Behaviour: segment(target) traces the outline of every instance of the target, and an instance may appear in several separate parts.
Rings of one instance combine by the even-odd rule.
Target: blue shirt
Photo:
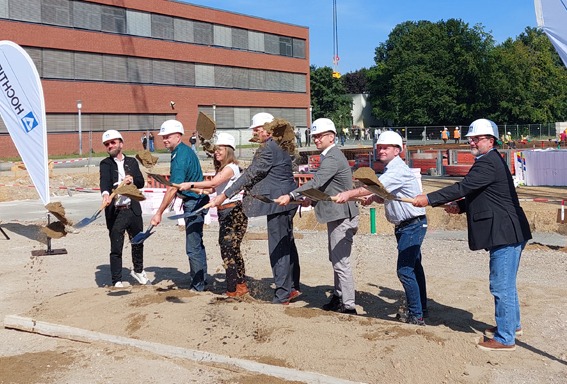
[[[172,183],[179,184],[185,182],[196,182],[203,181],[204,179],[201,167],[197,156],[193,150],[183,142],[180,142],[171,153],[170,180]],[[179,191],[185,196],[196,199],[200,197],[200,195],[196,193],[188,191]]]

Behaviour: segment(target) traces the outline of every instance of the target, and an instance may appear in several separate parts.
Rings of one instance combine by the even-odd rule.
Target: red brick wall
[[[77,113],[76,102],[81,99],[83,103],[82,112],[86,114],[106,114],[110,113],[133,114],[175,114],[186,128],[195,126],[198,113],[198,106],[241,107],[304,108],[309,122],[310,91],[308,44],[309,32],[307,28],[165,0],[120,0],[92,0],[97,3],[123,6],[144,11],[171,15],[299,38],[306,40],[306,59],[301,59],[198,45],[164,41],[154,39],[78,30],[4,20],[0,20],[1,38],[25,46],[133,56],[282,71],[306,75],[306,94],[163,86],[149,86],[125,84],[46,80],[42,80],[47,113]],[[48,144],[50,154],[57,154],[78,152],[77,133],[49,135]],[[0,136],[0,157],[17,156],[16,151],[9,136]],[[83,133],[83,153],[88,153],[88,134]],[[93,137],[93,148],[98,151],[99,140]],[[138,137],[133,141],[142,148],[139,137],[142,133],[135,133]],[[169,105],[172,100],[176,102],[174,111]]]

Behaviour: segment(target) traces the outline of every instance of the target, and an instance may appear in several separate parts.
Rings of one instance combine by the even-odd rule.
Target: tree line
[[[496,44],[494,38],[479,25],[470,26],[458,18],[445,21],[407,21],[396,26],[385,41],[375,49],[375,66],[345,74],[339,79],[333,78],[331,67],[311,67],[311,95],[314,119],[325,116],[344,126],[350,126],[351,99],[346,94],[369,93],[373,116],[385,125],[467,125],[472,121],[481,117],[492,119],[498,124],[546,123],[567,120],[567,70],[543,31],[528,27],[515,39],[510,38],[500,44]]]

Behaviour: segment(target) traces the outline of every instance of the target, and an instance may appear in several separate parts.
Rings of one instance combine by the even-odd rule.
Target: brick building
[[[194,129],[199,111],[203,111],[216,121],[218,129],[241,129],[240,140],[247,140],[249,132],[245,130],[255,112],[265,111],[288,120],[298,127],[306,127],[309,119],[309,28],[168,0],[0,0],[0,40],[10,40],[22,46],[33,59],[42,80],[46,105],[49,154],[79,153],[79,124],[82,132],[82,154],[104,151],[99,137],[106,129],[118,129],[124,133],[127,149],[141,149],[140,137],[144,132],[157,130],[165,119],[176,118],[183,123],[188,134]],[[0,157],[17,156],[17,152],[4,125],[0,119]],[[161,141],[156,140],[156,148],[163,148]]]

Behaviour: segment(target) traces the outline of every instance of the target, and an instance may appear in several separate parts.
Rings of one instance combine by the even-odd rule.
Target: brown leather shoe
[[[478,343],[477,346],[479,349],[489,351],[513,351],[517,348],[515,344],[511,345],[505,345],[493,339],[486,339],[483,341]]]
[[[249,293],[249,291],[246,283],[240,283],[236,285],[236,288],[237,296],[242,296],[248,293]]]

